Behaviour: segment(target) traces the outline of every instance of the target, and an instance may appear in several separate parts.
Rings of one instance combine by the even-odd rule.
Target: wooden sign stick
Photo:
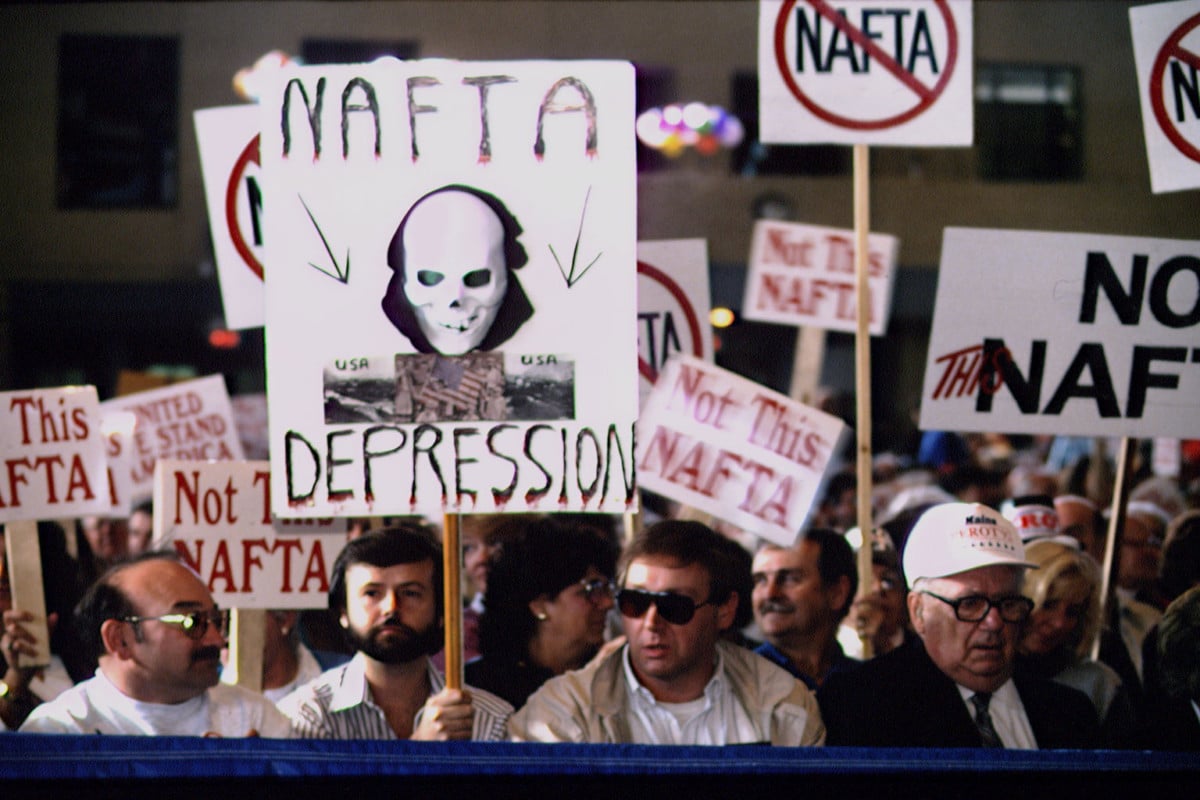
[[[789,397],[806,405],[813,405],[819,385],[824,356],[826,333],[825,329],[808,325],[800,328],[797,332]]]
[[[869,152],[866,144],[855,144],[853,148],[855,259],[857,320],[856,339],[856,402],[857,441],[856,460],[857,482],[857,518],[862,537],[858,560],[859,581],[858,594],[860,598],[869,593],[873,580],[872,557],[872,424],[870,338],[870,299],[868,279],[870,217],[869,212]],[[873,656],[870,638],[864,635],[862,641],[864,660]]]
[[[233,683],[256,692],[262,692],[263,660],[267,609],[234,609],[231,614],[231,623],[229,635],[229,661],[225,668],[233,671]]]
[[[1120,539],[1119,535],[1124,527],[1126,512],[1126,503],[1128,491],[1127,480],[1132,464],[1135,440],[1123,436],[1120,441],[1109,522],[1107,528],[1103,562],[1101,572],[1101,584],[1099,589],[1101,601],[1101,620],[1108,620],[1111,612],[1111,604],[1116,600],[1111,595],[1111,587],[1115,580],[1119,562]],[[1093,660],[1099,660],[1101,640],[1100,633],[1102,625],[1097,628],[1091,646],[1090,655]],[[1092,458],[1103,456],[1095,453]]]
[[[463,684],[462,611],[460,574],[461,554],[459,514],[446,513],[443,520],[443,573],[444,623],[445,687],[453,689],[461,689]]]
[[[36,521],[9,522],[4,525],[6,554],[13,607],[31,613],[34,619],[22,625],[35,637],[37,652],[33,655],[22,653],[17,655],[17,666],[23,668],[47,666],[50,662],[49,631],[47,621],[39,544]]]

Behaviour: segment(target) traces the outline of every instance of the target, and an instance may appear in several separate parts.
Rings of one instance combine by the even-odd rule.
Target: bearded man
[[[534,311],[514,272],[529,260],[517,238],[524,230],[499,199],[473,187],[449,184],[423,196],[412,205],[397,227],[388,248],[388,263],[394,272],[380,304],[388,318],[418,352],[457,356],[476,350],[492,350],[511,337]]]
[[[494,695],[475,688],[449,689],[428,657],[441,649],[443,638],[443,582],[441,549],[432,536],[416,528],[396,527],[367,533],[347,543],[335,562],[329,590],[329,603],[357,654],[348,662],[325,672],[279,701],[279,708],[291,721],[293,735],[300,738],[450,740],[504,740],[512,706]]]

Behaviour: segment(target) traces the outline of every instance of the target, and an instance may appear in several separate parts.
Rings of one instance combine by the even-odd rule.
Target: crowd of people
[[[0,729],[7,732],[360,739],[458,740],[723,745],[734,744],[1200,750],[1200,459],[1186,447],[1176,477],[1154,476],[1147,451],[1132,463],[1129,498],[1119,508],[1110,582],[1103,572],[1115,471],[1110,449],[1101,441],[1065,442],[931,434],[911,459],[881,455],[872,476],[873,529],[857,527],[855,472],[831,475],[802,535],[791,545],[762,541],[658,497],[646,496],[639,531],[625,531],[619,518],[593,514],[514,514],[462,517],[464,680],[448,687],[444,674],[444,561],[438,527],[416,518],[357,526],[331,568],[327,608],[269,612],[260,692],[227,682],[228,612],[217,608],[205,583],[170,550],[152,549],[148,507],[124,519],[83,518],[69,532],[49,521],[38,526],[52,658],[50,666],[21,667],[21,657],[37,650],[28,612],[13,605],[6,564],[1,572]],[[857,550],[870,547],[871,579],[860,591]]]

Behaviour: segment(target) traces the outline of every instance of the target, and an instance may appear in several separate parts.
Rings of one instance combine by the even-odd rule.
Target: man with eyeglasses
[[[170,552],[147,552],[111,568],[84,594],[76,614],[82,641],[99,655],[96,674],[34,710],[19,731],[45,733],[289,738],[288,720],[260,693],[219,683],[220,651],[225,644],[226,614],[218,609],[202,580]]]
[[[508,728],[515,741],[716,745],[738,744],[819,745],[824,741],[824,729],[814,697],[801,681],[767,660],[724,639],[723,635],[735,622],[740,587],[748,584],[747,563],[734,557],[719,534],[699,522],[667,520],[651,526],[636,537],[623,555],[622,585],[616,596],[627,642],[607,650],[583,668],[551,679],[513,717]]]
[[[831,745],[910,747],[1085,748],[1098,744],[1098,725],[1092,705],[1082,693],[1040,678],[1014,674],[1016,645],[1034,604],[1019,593],[1025,568],[1029,567],[1019,533],[1000,513],[982,504],[953,502],[933,506],[917,520],[904,546],[903,565],[910,590],[907,602],[917,639],[846,672],[832,675],[817,693]]]

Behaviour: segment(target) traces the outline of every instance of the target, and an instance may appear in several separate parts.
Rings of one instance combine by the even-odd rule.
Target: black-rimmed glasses
[[[215,626],[224,637],[228,630],[228,611],[215,608],[207,611],[181,612],[156,616],[128,616],[120,618],[121,621],[135,624],[148,621],[156,621],[179,628],[189,638],[195,640],[202,639],[210,626]]]
[[[997,609],[1002,620],[1007,623],[1023,623],[1029,618],[1034,606],[1033,600],[1019,595],[1010,595],[993,600],[983,595],[970,595],[955,599],[950,599],[926,590],[920,590],[921,593],[931,596],[951,606],[957,619],[964,622],[978,622],[983,620],[993,607]]]
[[[691,621],[697,609],[705,605],[714,604],[712,600],[697,603],[689,597],[673,592],[653,592],[637,589],[623,588],[617,592],[616,599],[621,615],[632,618],[641,618],[652,604],[657,608],[657,612],[665,621],[677,625],[684,625]]]
[[[613,599],[616,592],[615,584],[610,580],[606,578],[598,578],[594,579],[582,579],[577,584],[583,588],[583,595],[586,599],[594,604],[598,604],[606,599]]]

